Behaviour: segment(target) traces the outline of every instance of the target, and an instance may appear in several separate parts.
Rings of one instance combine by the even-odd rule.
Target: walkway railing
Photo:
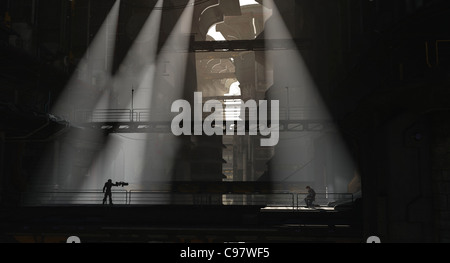
[[[240,206],[246,206],[244,205],[254,206],[288,207],[293,208],[296,206],[295,201],[295,195],[290,193],[282,194],[213,194],[207,193],[207,194],[173,193],[161,192],[143,191],[129,191],[129,195],[128,199],[131,205],[157,205],[161,204],[182,205],[217,205]]]
[[[119,205],[172,205],[195,206],[213,206],[217,205],[230,206],[260,206],[268,208],[281,208],[293,210],[297,210],[305,206],[304,200],[307,194],[301,193],[272,193],[268,194],[248,193],[215,194],[207,193],[203,194],[163,192],[151,191],[126,190],[120,191],[112,191],[113,203]],[[21,201],[21,205],[26,206],[78,205],[101,205],[105,194],[100,190],[91,190],[89,191],[43,191],[29,192],[22,194]],[[355,201],[353,194],[347,193],[317,193],[314,205],[325,207],[333,207],[340,204],[351,204]]]
[[[114,122],[139,122],[162,121],[170,121],[179,114],[177,113],[173,113],[153,112],[149,109],[135,108],[137,109],[107,109],[85,110],[78,110],[74,112],[74,123],[95,123],[99,122],[103,123]],[[279,111],[280,120],[315,120],[316,123],[321,120],[324,121],[321,112],[317,111],[317,109],[300,107],[292,107],[288,108],[280,108]],[[236,116],[240,116],[240,108],[236,109],[230,109]]]
[[[61,205],[97,205],[102,203],[104,197],[104,193],[100,190],[88,190],[86,191],[40,191],[23,193],[21,197],[21,204],[24,206],[38,206]],[[126,205],[129,204],[128,199],[128,191],[124,190],[112,191],[113,201],[116,204]]]

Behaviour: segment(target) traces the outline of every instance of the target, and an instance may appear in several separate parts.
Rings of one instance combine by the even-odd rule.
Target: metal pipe
[[[61,148],[60,143],[57,139],[55,142],[54,140],[53,151],[53,187],[54,189],[58,189],[59,188],[58,179],[59,172],[60,154]]]
[[[134,120],[134,93],[135,91],[133,86],[132,90],[132,94],[131,105],[131,122],[135,121]]]
[[[289,98],[290,96],[289,87],[286,87],[287,91],[287,121],[290,121],[290,98]]]

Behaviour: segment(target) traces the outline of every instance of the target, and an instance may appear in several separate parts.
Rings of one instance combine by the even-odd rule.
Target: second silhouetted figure
[[[308,191],[308,193],[305,199],[306,207],[309,208],[314,208],[313,202],[315,201],[316,193],[310,186],[307,186],[306,188]]]

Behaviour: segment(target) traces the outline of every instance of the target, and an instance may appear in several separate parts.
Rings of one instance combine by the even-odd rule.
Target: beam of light
[[[126,109],[137,108],[146,109],[150,107],[152,92],[153,80],[155,72],[156,56],[159,38],[159,32],[161,23],[163,0],[159,0],[153,9],[147,20],[143,26],[139,34],[119,68],[118,72],[114,79],[115,96],[122,100],[118,103]],[[132,98],[132,91],[134,88],[134,98]]]
[[[159,0],[149,16],[136,39],[128,52],[117,73],[112,80],[113,90],[112,89],[113,96],[121,100],[114,106],[123,105],[123,109],[149,109],[151,105],[156,64],[157,49],[159,40],[159,35],[162,13],[163,0]],[[105,182],[111,178],[114,182],[121,181],[125,181],[130,183],[128,188],[137,189],[142,187],[142,175],[146,163],[145,152],[148,142],[146,134],[111,134],[109,138],[107,145],[93,164],[91,168],[97,176],[85,182],[84,188],[88,189],[102,186],[98,182]],[[133,114],[132,121],[142,121],[137,115]]]
[[[111,74],[112,70],[117,26],[118,22],[120,6],[120,0],[117,0],[108,15],[95,37],[88,48],[87,52],[78,64],[77,68],[74,73],[65,89],[59,98],[52,110],[53,114],[64,117],[70,121],[75,121],[76,114],[73,114],[79,110],[90,110],[100,106],[98,104],[105,92],[107,92],[112,78]]]
[[[338,132],[331,134],[302,132],[301,137],[298,132],[292,133],[281,133],[280,142],[275,149],[275,155],[271,162],[273,170],[271,181],[290,181],[303,182],[317,188],[321,192],[327,189],[331,192],[347,192],[347,186],[353,177],[355,166]],[[322,120],[332,120],[327,108],[320,94],[300,51],[296,50],[266,51],[266,58],[268,74],[273,74],[273,86],[268,93],[270,100],[279,100],[281,109],[281,119],[297,120],[301,119]],[[275,3],[271,0],[264,0],[264,6],[273,9],[272,15],[265,27],[265,39],[293,39]],[[266,43],[270,50],[270,42]]]
[[[191,32],[194,10],[194,0],[190,0],[180,16],[169,37],[161,51],[156,64],[156,73],[153,84],[154,86],[152,96],[151,114],[150,121],[160,121],[170,123],[174,116],[171,112],[171,105],[177,100],[184,99],[184,93],[187,86],[185,82],[187,70],[191,69],[187,65],[191,55],[188,51],[190,43]],[[154,182],[165,184],[171,182],[174,171],[176,165],[175,160],[179,147],[179,138],[171,134],[148,134],[147,141],[147,148],[145,156],[147,164],[142,173],[142,181],[151,184]]]
[[[77,110],[91,110],[98,106],[99,103],[108,103],[101,98],[108,93],[108,88],[111,83],[112,78],[111,73],[114,54],[116,34],[116,30],[118,22],[120,5],[121,1],[117,0],[112,7],[103,23],[84,56],[78,64],[77,68],[51,110],[51,114],[61,117],[74,124],[78,121],[79,114],[77,114]],[[50,148],[48,152],[44,153],[37,176],[32,184],[47,188],[58,189],[64,188],[75,189],[81,187],[85,178],[81,169],[71,169],[74,167],[86,167],[89,163],[89,157],[94,158],[94,152],[103,147],[103,133],[96,131],[91,131],[80,129],[76,129],[65,136],[64,140],[58,140]]]

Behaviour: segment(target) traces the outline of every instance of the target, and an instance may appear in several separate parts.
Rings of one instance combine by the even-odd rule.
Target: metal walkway
[[[307,194],[299,193],[273,193],[269,194],[249,193],[232,193],[228,194],[198,193],[182,193],[166,192],[131,190],[114,191],[112,195],[114,204],[119,205],[133,206],[137,205],[154,206],[166,205],[181,206],[256,206],[263,207],[265,211],[305,211],[305,206],[304,199]],[[90,191],[43,191],[29,192],[22,194],[21,201],[21,206],[78,206],[101,205],[103,200],[104,195],[101,190],[92,190]],[[332,211],[335,206],[339,204],[353,204],[354,200],[353,194],[347,193],[317,193],[315,204],[318,208],[325,210]]]
[[[101,109],[97,110],[83,110],[77,111],[74,115],[73,126],[102,130],[106,133],[171,133],[172,120],[177,114],[166,115],[156,114],[152,114],[149,109]],[[285,118],[279,120],[279,132],[318,132],[333,131],[336,129],[333,121],[316,118],[310,118],[311,114],[309,112],[299,108],[294,108],[289,111],[281,109],[279,115]],[[234,121],[228,122],[224,121],[216,124],[222,126],[225,134],[228,131],[233,129],[237,130],[238,121]],[[250,128],[249,121],[245,121],[246,132],[249,132]],[[191,127],[194,127],[194,121]]]

